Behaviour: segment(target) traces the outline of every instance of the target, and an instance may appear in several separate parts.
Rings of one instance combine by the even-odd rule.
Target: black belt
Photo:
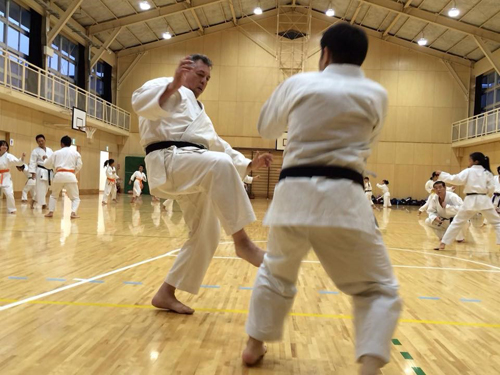
[[[500,196],[500,193],[495,193],[492,195],[496,196]]]
[[[147,146],[145,150],[147,155],[152,152],[155,151],[163,149],[167,149],[173,146],[176,146],[177,148],[188,147],[194,147],[200,149],[207,149],[207,147],[201,144],[197,144],[189,142],[179,141],[164,141],[162,142],[154,143]]]
[[[351,169],[341,167],[333,166],[297,166],[283,169],[280,174],[279,179],[280,180],[291,177],[324,177],[330,179],[347,179],[359,184],[362,187],[364,187],[363,175]]]
[[[467,193],[466,196],[467,196],[483,195],[484,196],[488,194],[482,193]]]
[[[372,190],[365,190],[365,192],[372,192]]]
[[[48,181],[50,187],[51,184],[51,173],[53,170],[40,165],[37,165],[37,167],[45,170],[48,171]]]

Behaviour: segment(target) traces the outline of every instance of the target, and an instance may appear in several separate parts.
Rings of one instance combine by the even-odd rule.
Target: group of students
[[[477,228],[483,225],[483,218],[492,225],[496,233],[497,244],[500,244],[500,220],[498,204],[498,197],[500,197],[500,187],[499,176],[493,176],[491,171],[489,158],[479,151],[469,154],[469,167],[455,175],[440,171],[435,171],[425,186],[430,195],[425,205],[420,208],[419,213],[427,212],[428,216],[424,223],[432,228],[441,242],[434,250],[445,250],[445,247],[454,241],[461,242],[465,241],[467,227],[470,223]],[[454,186],[464,186],[465,199],[461,199],[454,191]],[[496,170],[500,173],[500,167]],[[453,186],[446,186],[447,183]]]
[[[383,180],[381,184],[375,185],[382,191],[383,201],[383,207],[388,208],[392,207],[391,201],[390,197],[391,197],[389,189],[389,180]],[[365,195],[372,207],[375,207],[372,199],[373,191],[371,183],[369,177],[364,177],[364,189]]]
[[[78,218],[77,212],[80,202],[76,174],[82,169],[82,162],[80,154],[71,147],[71,138],[67,136],[62,137],[60,150],[54,152],[45,145],[45,138],[42,133],[35,137],[38,147],[33,150],[31,154],[29,165],[24,163],[25,153],[19,158],[9,153],[9,145],[7,141],[0,139],[0,190],[6,197],[7,212],[14,215],[17,210],[15,204],[11,169],[15,167],[26,175],[27,181],[23,190],[22,201],[27,201],[29,192],[32,196],[31,208],[34,208],[35,203],[46,209],[46,196],[50,186],[51,192],[48,208],[49,210],[45,217],[53,217],[57,201],[62,190],[65,189],[67,195],[71,201],[71,219]]]

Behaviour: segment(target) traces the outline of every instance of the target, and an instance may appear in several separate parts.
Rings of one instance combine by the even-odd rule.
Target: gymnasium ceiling
[[[474,62],[485,57],[484,49],[492,53],[500,48],[500,0],[298,0],[147,0],[151,6],[151,10],[141,10],[139,6],[140,0],[84,0],[71,17],[104,43],[121,27],[114,41],[109,45],[109,49],[121,55],[139,52],[158,45],[163,41],[162,34],[168,30],[175,36],[168,42],[174,42],[176,37],[189,38],[218,29],[223,25],[231,27],[249,17],[258,22],[259,17],[263,18],[276,15],[277,4],[287,4],[312,5],[312,16],[316,18],[333,22],[340,20],[347,21],[366,28],[370,34],[397,43],[412,43],[423,50],[429,49]],[[63,10],[67,9],[75,0],[55,0],[54,3]],[[448,10],[454,6],[460,10],[460,15],[455,18],[448,17]],[[429,41],[426,47],[417,46],[416,41],[423,37]],[[264,11],[260,17],[253,14],[253,9],[259,5]],[[325,17],[325,11],[331,7],[335,12],[335,17]]]

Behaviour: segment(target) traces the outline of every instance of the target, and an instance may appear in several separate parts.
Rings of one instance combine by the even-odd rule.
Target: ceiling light
[[[167,40],[172,38],[172,37],[171,33],[167,31],[168,32],[163,33],[162,35],[164,39],[168,39]]]
[[[448,15],[451,17],[456,17],[460,14],[460,10],[455,7],[451,8],[448,12]]]
[[[152,7],[151,6],[147,1],[141,1],[139,4],[140,9],[143,10],[148,10]]]
[[[330,8],[325,12],[326,16],[331,17],[333,17],[335,15],[335,11],[331,8]]]
[[[427,45],[428,41],[426,38],[422,37],[416,42],[421,46],[423,46]]]
[[[261,15],[263,12],[261,7],[259,6],[257,6],[254,10],[254,14],[259,15]]]

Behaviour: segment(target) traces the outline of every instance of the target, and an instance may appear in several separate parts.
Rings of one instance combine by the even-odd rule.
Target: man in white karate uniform
[[[264,224],[270,226],[268,247],[254,285],[246,328],[250,340],[242,355],[243,361],[249,365],[256,363],[265,353],[264,341],[281,340],[285,318],[292,307],[296,291],[296,284],[301,261],[312,247],[325,270],[340,290],[353,297],[356,338],[356,358],[361,364],[361,374],[366,375],[377,374],[382,366],[389,361],[391,340],[401,309],[398,287],[381,233],[376,227],[372,209],[364,194],[363,175],[373,142],[380,133],[387,108],[387,93],[382,86],[364,77],[361,67],[368,49],[368,40],[363,30],[345,23],[338,23],[327,30],[321,40],[320,72],[299,74],[291,77],[278,87],[262,109],[258,126],[261,136],[276,140],[288,126],[288,141],[284,154],[283,166],[271,205],[266,215]]]
[[[426,225],[432,228],[440,240],[442,239],[447,229],[453,220],[453,218],[463,204],[463,200],[456,194],[450,191],[447,191],[446,184],[440,180],[433,183],[433,187],[435,194],[431,195],[427,203],[428,207],[427,209],[428,217],[425,221]],[[456,242],[464,242],[464,229],[462,229],[456,237]]]
[[[44,158],[49,158],[53,152],[49,147],[46,147],[46,141],[43,134],[36,135],[36,140],[38,147],[33,150],[31,154],[29,166],[29,171],[32,175],[32,178],[36,180],[35,199],[32,203],[32,209],[34,201],[44,209],[46,208],[46,197],[53,175],[52,171],[43,166]]]
[[[500,213],[500,166],[498,167],[497,168],[497,174],[494,178],[494,183],[495,189],[493,195],[492,202],[494,206],[496,211]]]
[[[53,214],[62,189],[66,189],[66,194],[71,201],[71,219],[78,219],[77,211],[80,203],[78,183],[76,175],[81,169],[83,164],[80,154],[71,147],[71,139],[68,135],[61,138],[61,149],[56,151],[49,157],[44,160],[44,166],[48,169],[52,169],[56,172],[53,180],[49,204],[49,212],[44,216],[49,218],[53,217]]]
[[[247,159],[218,136],[203,106],[197,99],[205,90],[211,74],[211,62],[205,55],[191,55],[181,61],[173,78],[159,78],[147,82],[133,93],[132,102],[134,110],[139,116],[139,127],[142,146],[146,149],[146,166],[150,176],[149,185],[151,194],[157,197],[177,200],[189,230],[189,238],[182,248],[169,274],[152,301],[154,306],[186,314],[192,314],[194,310],[178,301],[175,295],[176,288],[194,294],[198,292],[207,269],[218,245],[220,236],[220,225],[232,236],[235,243],[236,254],[257,267],[261,264],[264,252],[249,239],[243,228],[256,219],[241,180],[251,171],[270,165],[272,158],[270,154],[258,155],[252,160]]]

